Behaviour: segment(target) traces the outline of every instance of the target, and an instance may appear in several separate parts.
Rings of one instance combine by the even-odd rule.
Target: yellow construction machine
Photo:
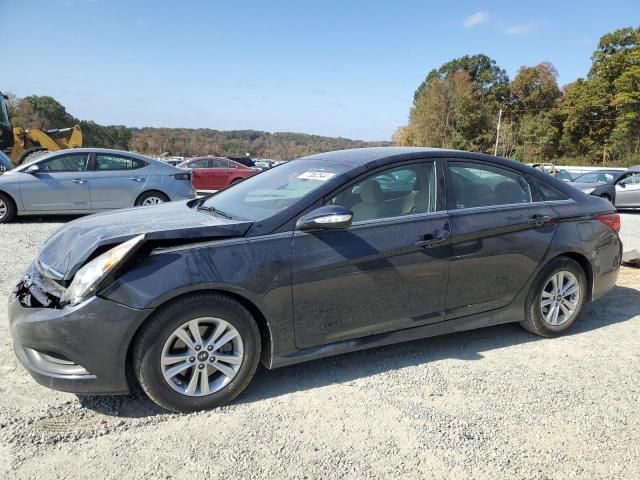
[[[33,128],[11,127],[7,104],[8,97],[0,92],[0,149],[8,154],[14,166],[19,165],[47,151],[55,151],[64,149],[81,147],[83,142],[82,132],[79,125],[68,128],[44,130]]]

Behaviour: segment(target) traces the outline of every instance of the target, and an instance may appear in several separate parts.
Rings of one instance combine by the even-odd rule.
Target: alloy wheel
[[[160,198],[155,196],[151,196],[144,199],[141,205],[143,206],[147,206],[160,204],[165,202]]]
[[[244,347],[242,339],[237,329],[229,323],[219,318],[205,317],[188,321],[173,331],[164,344],[160,360],[162,373],[165,380],[174,391],[189,396],[205,396],[219,391],[231,382],[240,369],[244,358]]]
[[[558,326],[563,324],[572,319],[579,305],[581,292],[578,280],[574,274],[568,271],[560,271],[553,274],[546,284],[541,294],[540,301],[540,306],[542,317],[546,323],[552,326]]]
[[[8,208],[5,202],[1,199],[0,200],[0,220],[4,219],[8,212]]]

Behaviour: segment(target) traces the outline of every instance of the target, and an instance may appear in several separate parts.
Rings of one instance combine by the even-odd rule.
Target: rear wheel
[[[169,201],[169,199],[166,195],[161,192],[155,191],[146,192],[139,196],[135,203],[136,206],[149,206],[164,203]]]
[[[585,272],[577,262],[567,257],[557,257],[542,269],[534,281],[529,292],[526,303],[525,320],[520,324],[526,329],[536,334],[547,337],[551,337],[560,335],[567,331],[575,322],[579,315],[585,302],[587,294],[587,284]]]
[[[8,223],[12,221],[15,217],[16,213],[16,207],[13,199],[6,195],[0,192],[0,223]]]
[[[179,412],[190,412],[212,408],[228,403],[244,390],[253,377],[257,367],[261,348],[258,328],[249,311],[236,301],[223,295],[214,293],[203,293],[181,298],[159,310],[143,328],[134,347],[134,371],[143,390],[157,404],[169,410]]]

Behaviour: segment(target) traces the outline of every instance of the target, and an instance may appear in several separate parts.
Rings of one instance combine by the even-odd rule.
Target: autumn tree
[[[404,145],[415,145],[445,148],[461,148],[472,149],[478,146],[473,144],[474,140],[474,132],[478,129],[477,124],[481,119],[478,113],[478,103],[469,74],[463,70],[443,78],[431,80],[425,91],[420,95],[410,113],[409,125],[396,133],[396,141]]]

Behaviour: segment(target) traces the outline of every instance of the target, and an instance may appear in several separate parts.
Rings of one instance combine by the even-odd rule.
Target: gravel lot
[[[545,341],[511,325],[445,336],[331,358],[269,372],[262,369],[245,393],[229,407],[185,416],[163,413],[142,397],[78,397],[39,387],[18,364],[11,349],[4,301],[0,306],[0,479],[67,478],[380,478],[398,476],[405,478],[640,478],[640,270],[624,268],[615,291],[587,307],[571,336]],[[0,295],[7,296],[41,243],[65,218],[42,222],[25,222],[0,226]],[[625,215],[622,226],[632,242],[640,238],[640,215]]]

